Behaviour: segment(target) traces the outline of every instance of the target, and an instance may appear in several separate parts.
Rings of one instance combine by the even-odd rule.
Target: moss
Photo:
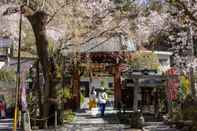
[[[16,75],[14,70],[8,69],[0,69],[0,80],[3,81],[9,81],[7,82],[12,81],[16,81]]]

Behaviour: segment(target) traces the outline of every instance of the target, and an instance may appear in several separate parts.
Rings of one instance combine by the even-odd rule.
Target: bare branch
[[[42,6],[41,9],[42,11],[45,5],[46,1],[47,0],[43,0]]]
[[[197,12],[197,10],[195,10],[191,12],[194,17]]]
[[[171,4],[174,6],[178,8],[179,9],[183,9],[185,13],[185,15],[186,15],[192,20],[197,22],[197,18],[194,16],[193,12],[190,11],[187,6],[184,2],[180,0],[176,0],[176,3],[175,4]]]
[[[108,30],[105,30],[87,39],[80,43],[79,44],[79,45],[83,45],[94,39],[102,36],[106,33],[112,31],[113,31],[121,26],[118,25]],[[62,48],[61,49],[61,50],[65,49],[68,47],[64,47]],[[71,37],[67,40],[70,40],[74,37]],[[69,46],[75,46],[73,44]]]
[[[106,33],[110,31],[112,31],[120,27],[119,26],[119,25],[116,26],[108,30],[105,30],[92,37],[88,38],[88,39],[81,43],[79,44],[82,45],[83,45],[94,39],[104,35]]]
[[[66,3],[64,4],[58,9],[57,9],[48,21],[47,24],[49,24],[53,19],[58,12],[67,5]]]
[[[2,15],[5,16],[5,15],[9,15],[14,14],[20,12],[20,8],[18,7],[8,7],[3,13]]]
[[[29,6],[30,2],[31,1],[27,0],[27,6]]]
[[[86,50],[85,52],[90,51],[103,44],[111,38],[113,37],[111,36],[109,37],[108,37],[104,40],[100,42],[94,46]]]

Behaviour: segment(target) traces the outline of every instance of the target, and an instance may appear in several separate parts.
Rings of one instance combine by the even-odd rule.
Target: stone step
[[[156,126],[161,125],[165,125],[164,122],[144,122],[144,126],[150,126],[151,125]]]
[[[145,122],[143,127],[143,131],[180,131],[177,129],[169,127],[171,126],[166,125],[162,122]]]
[[[167,126],[146,126],[148,127],[143,127],[143,131],[180,131],[180,130],[173,128],[171,128]]]
[[[13,119],[0,119],[0,131],[12,131],[13,125]],[[17,131],[22,131],[22,129],[17,129]]]
[[[13,121],[13,119],[0,119],[0,123],[12,123]]]
[[[87,131],[91,130],[92,131],[101,129],[105,131],[109,130],[112,131],[123,131],[123,129],[129,128],[122,124],[89,124],[85,123],[87,124],[68,124],[64,127],[66,127],[66,129],[71,129],[75,130],[79,129],[83,129],[83,131],[86,131],[87,128]],[[118,130],[119,129],[121,130]]]

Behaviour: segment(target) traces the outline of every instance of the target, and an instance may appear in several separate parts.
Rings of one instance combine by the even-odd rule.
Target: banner
[[[179,80],[168,80],[167,85],[167,96],[169,100],[173,101],[177,99],[179,88]]]
[[[27,95],[27,87],[28,85],[26,80],[27,76],[27,72],[29,71],[30,67],[30,65],[25,65],[23,68],[23,69],[21,73],[21,87],[20,92],[21,90],[20,94],[21,92],[20,98],[21,106],[23,121],[22,121],[24,129],[24,131],[31,131],[30,116],[28,110]]]
[[[180,87],[179,92],[181,97],[184,98],[189,94],[190,82],[188,77],[184,75],[180,76]]]
[[[166,94],[167,92],[167,98],[172,101],[176,100],[178,95],[179,89],[179,80],[177,76],[177,72],[175,68],[173,68],[169,69],[166,73],[166,74],[168,78],[167,84],[167,88],[165,89],[167,89]]]
[[[21,99],[22,111],[27,111],[27,105],[28,107],[26,96],[26,86],[25,82],[23,82],[21,92]]]

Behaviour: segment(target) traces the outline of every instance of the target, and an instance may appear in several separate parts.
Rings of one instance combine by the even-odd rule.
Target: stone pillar
[[[119,69],[119,64],[116,64],[114,68],[114,103],[115,105],[113,106],[117,108],[118,106],[121,102],[121,91],[122,87],[121,80],[121,73]]]

